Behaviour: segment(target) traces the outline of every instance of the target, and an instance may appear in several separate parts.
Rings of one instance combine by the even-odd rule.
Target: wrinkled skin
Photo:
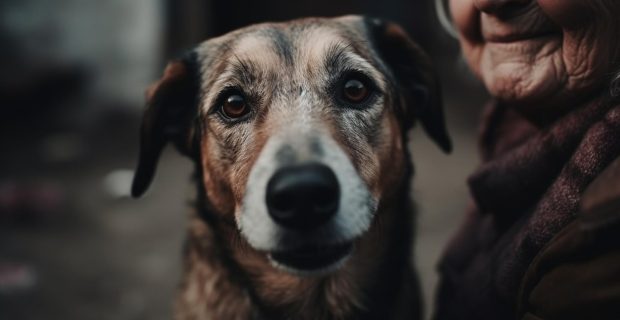
[[[484,83],[491,95],[508,105],[512,105],[531,119],[539,123],[551,121],[566,111],[567,102],[572,106],[587,99],[590,94],[608,84],[611,78],[620,68],[620,1],[606,0],[450,0],[450,7],[453,19],[460,35],[460,42],[465,57],[472,70]]]

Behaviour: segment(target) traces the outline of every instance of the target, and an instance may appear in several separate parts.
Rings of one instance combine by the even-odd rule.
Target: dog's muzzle
[[[238,225],[243,236],[254,249],[264,252],[274,266],[297,275],[311,276],[329,273],[343,265],[354,249],[353,244],[369,229],[376,207],[376,202],[350,160],[337,143],[327,135],[311,134],[298,134],[279,134],[271,137],[251,170],[242,206],[236,216]]]
[[[267,186],[266,201],[269,214],[275,222],[284,227],[302,232],[309,232],[324,225],[337,213],[340,199],[340,187],[336,176],[332,169],[325,165],[317,163],[310,163],[301,165],[289,166],[278,170],[269,181]],[[337,263],[349,254],[352,248],[350,243],[327,246],[306,245],[292,250],[278,251],[270,253],[270,259],[278,265],[285,266],[299,270],[316,270]]]

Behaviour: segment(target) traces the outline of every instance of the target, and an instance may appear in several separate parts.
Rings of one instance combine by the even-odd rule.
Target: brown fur
[[[210,41],[196,51],[202,56],[192,59],[198,76],[192,74],[191,62],[172,62],[159,82],[147,91],[149,104],[143,125],[141,156],[133,192],[139,196],[150,182],[159,153],[167,141],[173,141],[178,149],[196,161],[198,190],[196,211],[191,215],[185,253],[185,270],[176,305],[175,319],[377,319],[413,319],[419,316],[419,296],[414,272],[410,264],[413,209],[409,200],[410,167],[406,135],[415,117],[419,118],[431,136],[445,149],[449,148],[437,95],[436,84],[425,57],[398,27],[352,17],[334,19],[309,19],[280,24],[267,24],[250,27]],[[295,121],[296,113],[285,105],[299,103],[288,98],[297,88],[294,72],[303,72],[303,78],[316,79],[328,76],[322,68],[332,66],[321,60],[331,49],[337,58],[338,52],[350,50],[370,63],[381,91],[383,107],[377,118],[355,113],[355,119],[343,120],[328,109],[312,109],[312,126],[329,134],[344,151],[373,196],[380,200],[369,230],[355,242],[355,250],[343,267],[328,275],[317,277],[301,277],[276,268],[268,261],[265,253],[254,249],[239,232],[237,222],[249,175],[261,151],[270,138]],[[206,110],[217,99],[211,88],[223,85],[222,80],[243,83],[255,105],[264,106],[251,124],[238,125],[233,131]],[[304,38],[297,44],[307,46],[297,52],[278,41],[269,42],[263,39],[284,37],[285,32]],[[315,94],[312,101],[322,107],[332,103]],[[429,95],[421,98],[416,95],[417,86],[423,86]],[[194,100],[178,97],[189,93],[195,94]],[[217,76],[229,74],[236,75],[229,80]],[[302,66],[291,67],[293,61],[301,61]],[[176,104],[174,112],[166,113],[172,104]],[[282,73],[283,69],[291,70],[291,77]],[[200,85],[187,86],[197,79]],[[394,65],[405,70],[389,70]],[[205,70],[215,70],[205,76]]]

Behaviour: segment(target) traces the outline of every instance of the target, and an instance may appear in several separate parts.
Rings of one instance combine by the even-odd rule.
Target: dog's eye
[[[370,91],[367,85],[361,80],[353,77],[345,80],[342,90],[343,96],[348,102],[355,103],[361,103],[370,95]]]
[[[221,107],[221,111],[223,115],[229,118],[234,119],[239,118],[247,114],[250,110],[246,102],[244,97],[239,94],[232,94],[227,97],[224,100]]]

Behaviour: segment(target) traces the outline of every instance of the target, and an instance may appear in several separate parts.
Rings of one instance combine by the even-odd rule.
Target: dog
[[[409,187],[412,170],[406,137],[415,122],[420,122],[429,136],[447,153],[452,148],[445,126],[438,83],[428,58],[397,24],[360,16],[346,16],[335,18],[306,18],[287,22],[252,25],[202,43],[182,57],[169,63],[162,78],[147,90],[147,106],[142,123],[139,160],[131,192],[136,198],[144,193],[153,179],[159,154],[168,142],[195,162],[197,193],[184,250],[184,272],[175,306],[175,319],[418,319],[420,312],[420,296],[411,258],[414,208]]]

